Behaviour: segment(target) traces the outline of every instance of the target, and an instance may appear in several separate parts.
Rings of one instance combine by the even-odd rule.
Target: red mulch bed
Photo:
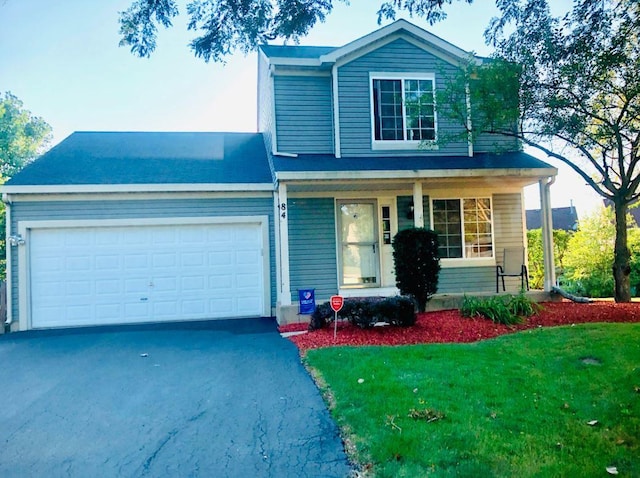
[[[489,320],[464,318],[457,309],[419,314],[416,324],[411,327],[379,327],[363,330],[346,322],[339,322],[337,336],[335,342],[333,325],[328,328],[290,337],[302,352],[309,349],[339,345],[401,345],[423,343],[466,343],[495,337],[501,335],[531,328],[555,326],[592,322],[640,322],[640,303],[632,303],[596,302],[583,304],[564,301],[541,304],[544,310],[527,319],[525,323],[514,326],[495,324]],[[281,332],[307,330],[307,324],[290,324],[280,328]]]

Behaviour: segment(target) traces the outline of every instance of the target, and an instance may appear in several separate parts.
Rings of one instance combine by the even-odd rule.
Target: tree
[[[208,61],[223,61],[226,56],[237,50],[248,52],[255,49],[260,44],[277,39],[296,42],[307,33],[318,22],[322,22],[332,10],[335,2],[349,3],[347,0],[273,0],[191,0],[185,5],[189,18],[188,29],[198,33],[189,46],[196,56]],[[179,13],[177,0],[135,0],[126,11],[120,13],[120,46],[128,46],[135,55],[148,58],[156,47],[158,25],[167,28],[172,26],[172,21]],[[443,7],[456,1],[472,2],[472,0],[395,0],[382,2],[378,14],[379,23],[383,18],[395,18],[396,11],[402,10],[425,18],[432,24],[447,17]]]
[[[552,17],[547,0],[500,1],[501,17],[493,19],[486,32],[487,39],[496,47],[496,53],[493,59],[480,66],[470,61],[461,76],[445,92],[450,105],[443,108],[450,116],[458,118],[475,135],[486,133],[510,137],[568,165],[596,192],[613,203],[615,215],[615,238],[612,267],[616,302],[630,301],[630,252],[628,247],[627,214],[629,205],[639,199],[640,173],[640,77],[637,73],[640,69],[640,4],[635,0],[576,0],[571,10],[561,17]],[[475,112],[467,119],[467,90]],[[513,32],[505,35],[506,28]]]
[[[42,118],[36,117],[23,108],[23,103],[15,96],[8,92],[0,94],[0,185],[17,172],[25,165],[32,161],[44,150],[51,138],[51,128]],[[5,266],[6,246],[3,233],[0,242],[0,281],[5,278]],[[4,203],[0,203],[0,230],[4,232],[5,220],[5,210]]]
[[[542,241],[542,229],[534,229],[527,232],[528,269],[530,286],[534,289],[542,289],[544,281],[544,265]],[[564,272],[564,260],[567,250],[569,241],[574,232],[559,229],[553,231],[554,253],[554,259],[556,270],[556,274],[559,278]]]
[[[440,268],[440,260],[438,252],[438,236],[434,231],[422,228],[410,228],[398,232],[395,236],[392,243],[396,280],[396,284],[401,293],[413,297],[416,301],[419,313],[425,311],[427,301],[436,293]]]
[[[51,139],[51,128],[42,118],[33,116],[31,112],[23,108],[23,102],[7,91],[4,95],[0,93],[0,177],[3,182],[12,176],[27,164],[35,159],[46,147]]]
[[[611,273],[611,269],[614,258],[613,252],[615,244],[615,214],[612,208],[602,208],[581,219],[579,230],[570,238],[564,260],[565,269],[563,280],[566,287],[570,292],[591,297],[609,297],[613,294],[615,284]],[[637,226],[628,230],[629,248],[634,251],[631,268],[630,280],[632,285],[637,288],[640,284],[640,230]]]

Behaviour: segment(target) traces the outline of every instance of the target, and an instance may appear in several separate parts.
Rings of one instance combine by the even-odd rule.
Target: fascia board
[[[392,179],[462,178],[483,177],[511,177],[534,178],[543,178],[557,175],[558,170],[554,168],[499,168],[495,169],[425,170],[398,170],[384,171],[380,170],[356,171],[277,172],[277,179],[281,181],[302,180],[343,180],[364,179],[369,180]]]
[[[318,67],[323,65],[319,58],[302,58],[280,57],[270,57],[269,60],[270,65],[277,66],[305,66]]]
[[[226,192],[235,192],[240,191],[244,192],[257,191],[274,191],[273,183],[231,183],[227,184],[215,183],[203,183],[201,184],[100,184],[64,185],[8,185],[0,187],[0,192],[8,194],[36,194],[59,193],[105,193],[148,192],[209,192],[213,191]]]
[[[412,35],[452,56],[462,60],[468,58],[471,54],[436,36],[422,29],[403,19],[401,19],[393,23],[376,31],[362,37],[320,57],[321,62],[331,63],[335,62],[339,59],[380,40],[385,37],[403,30]]]

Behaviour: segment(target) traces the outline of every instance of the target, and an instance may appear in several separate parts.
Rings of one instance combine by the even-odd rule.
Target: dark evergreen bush
[[[325,327],[328,323],[332,321],[334,317],[334,313],[331,307],[329,302],[324,302],[326,303],[318,304],[316,307],[310,318],[309,330],[311,331],[321,329]]]
[[[396,278],[396,284],[402,294],[411,296],[415,299],[419,311],[424,312],[427,302],[437,290],[440,261],[438,253],[438,238],[436,232],[422,228],[410,228],[398,232],[393,240],[393,254]]]
[[[338,314],[341,319],[346,319],[352,324],[362,328],[371,328],[378,322],[383,322],[399,326],[410,326],[416,323],[415,304],[412,298],[398,296],[387,298],[354,298],[346,299],[342,309]],[[334,313],[330,306],[329,301],[318,305],[312,315],[309,330],[316,330],[324,327],[334,320]]]

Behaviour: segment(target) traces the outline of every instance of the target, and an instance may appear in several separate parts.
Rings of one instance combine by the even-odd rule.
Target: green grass
[[[305,360],[329,398],[333,414],[351,447],[354,459],[376,477],[454,476],[459,477],[594,477],[607,476],[606,467],[616,466],[620,476],[640,476],[640,324],[591,324],[582,326],[536,329],[472,344],[437,344],[395,347],[337,347],[309,351]]]

